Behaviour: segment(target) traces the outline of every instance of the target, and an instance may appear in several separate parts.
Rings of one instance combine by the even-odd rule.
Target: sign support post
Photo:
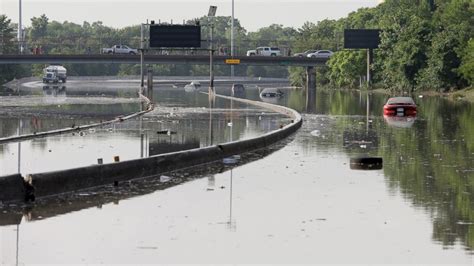
[[[371,66],[373,62],[373,49],[369,48],[368,50],[367,48],[367,87],[370,87],[371,83],[372,73]]]

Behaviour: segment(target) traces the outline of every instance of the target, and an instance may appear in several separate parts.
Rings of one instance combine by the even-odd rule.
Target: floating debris
[[[356,158],[351,158],[350,161],[350,169],[357,170],[379,170],[383,168],[383,159],[380,157],[358,157]]]
[[[320,130],[314,130],[310,132],[311,135],[317,137],[319,137],[321,134]]]
[[[156,134],[161,135],[173,135],[178,133],[176,131],[166,130],[160,130],[156,132],[158,133]]]
[[[161,176],[160,177],[160,182],[162,182],[162,183],[170,181],[172,178],[173,177],[163,175]]]

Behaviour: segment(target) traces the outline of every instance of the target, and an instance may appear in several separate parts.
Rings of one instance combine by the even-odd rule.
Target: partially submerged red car
[[[393,116],[404,117],[408,116],[409,117],[413,117],[417,115],[417,107],[414,101],[411,97],[391,97],[393,98],[389,98],[383,108],[384,114],[384,116]]]

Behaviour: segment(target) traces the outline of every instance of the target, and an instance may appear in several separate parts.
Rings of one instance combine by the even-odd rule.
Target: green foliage
[[[440,90],[457,89],[472,85],[472,64],[469,60],[472,56],[472,48],[468,48],[468,41],[473,38],[474,26],[474,2],[470,0],[455,0],[437,1],[437,8],[433,13],[425,0],[388,0],[373,8],[363,8],[351,13],[345,18],[334,21],[323,20],[317,24],[306,23],[298,31],[297,39],[294,46],[299,52],[309,49],[330,49],[336,51],[342,46],[342,33],[344,29],[373,28],[382,29],[380,48],[375,50],[375,56],[373,68],[374,74],[374,81],[378,86],[392,89],[411,90],[423,89]],[[342,53],[336,53],[334,57],[328,64],[329,69],[327,77],[332,85],[339,87],[347,86],[352,87],[359,82],[359,75],[365,75],[363,70],[366,63],[361,52],[349,50]],[[299,83],[301,79],[297,71],[292,69],[290,75],[293,83]]]
[[[13,53],[17,51],[14,40],[15,37],[14,30],[11,24],[11,20],[9,19],[4,15],[0,15],[0,54],[9,54]]]
[[[15,31],[11,23],[11,20],[4,15],[0,15],[0,54],[12,54],[17,53],[18,49],[17,44],[15,41]],[[24,74],[28,74],[30,72],[22,66],[18,65],[0,65],[0,85],[14,78],[20,77]]]
[[[289,75],[290,83],[292,86],[296,86],[301,87],[305,85],[306,81],[306,76],[304,68],[298,67],[290,67],[289,70]]]
[[[31,25],[30,34],[32,38],[41,38],[46,36],[47,32],[48,22],[49,20],[44,13],[39,18],[35,17],[31,18]]]
[[[331,58],[328,63],[329,69],[329,76],[330,84],[337,87],[344,87],[355,88],[359,83],[359,78],[365,74],[366,70],[365,66],[366,58],[366,54],[362,51],[348,51],[346,50],[335,53]]]
[[[470,39],[467,46],[464,51],[463,54],[462,59],[462,63],[459,68],[459,72],[471,85],[474,84],[474,39]]]
[[[234,22],[235,28],[235,55],[243,55],[248,50],[261,46],[277,46],[286,55],[311,49],[328,49],[336,52],[326,68],[317,68],[317,82],[321,85],[329,84],[338,87],[356,87],[360,78],[366,74],[365,52],[350,50],[343,50],[343,29],[382,28],[380,48],[375,51],[372,82],[378,87],[405,90],[447,90],[473,86],[473,66],[474,2],[470,0],[454,0],[436,1],[436,10],[432,12],[426,0],[387,0],[373,8],[362,8],[338,20],[323,20],[317,23],[307,22],[298,29],[275,24],[262,28],[255,32],[247,32],[236,18]],[[102,22],[85,22],[81,25],[69,22],[50,21],[45,15],[31,18],[32,25],[27,31],[27,48],[40,47],[43,53],[62,54],[99,53],[101,48],[119,44],[124,44],[134,47],[139,47],[140,31],[139,25],[118,29],[104,26]],[[187,22],[199,21],[202,28],[202,39],[209,39],[211,21],[214,33],[213,37],[215,53],[231,55],[231,17],[224,16],[209,18],[205,16]],[[237,75],[280,77],[290,77],[292,85],[301,86],[305,84],[305,72],[303,68],[269,67],[260,66],[244,67],[235,67]],[[70,73],[80,75],[135,75],[139,73],[138,66],[102,64],[100,65],[70,65]],[[1,53],[16,53],[15,36],[11,23],[3,14],[0,18],[0,32],[3,36],[0,48]],[[180,75],[208,75],[208,68],[204,66],[190,66],[166,65],[153,67],[157,73]],[[2,66],[2,80],[8,80],[22,71],[18,66]],[[229,75],[230,71],[228,66],[215,67],[215,75]],[[33,68],[34,74],[38,70]]]

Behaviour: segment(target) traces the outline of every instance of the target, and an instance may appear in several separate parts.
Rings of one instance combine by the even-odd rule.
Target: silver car
[[[292,56],[299,57],[307,57],[308,54],[317,52],[319,50],[307,50],[301,53],[296,53]]]
[[[308,54],[307,57],[312,58],[330,58],[333,54],[333,52],[329,50],[319,50],[313,53]]]

